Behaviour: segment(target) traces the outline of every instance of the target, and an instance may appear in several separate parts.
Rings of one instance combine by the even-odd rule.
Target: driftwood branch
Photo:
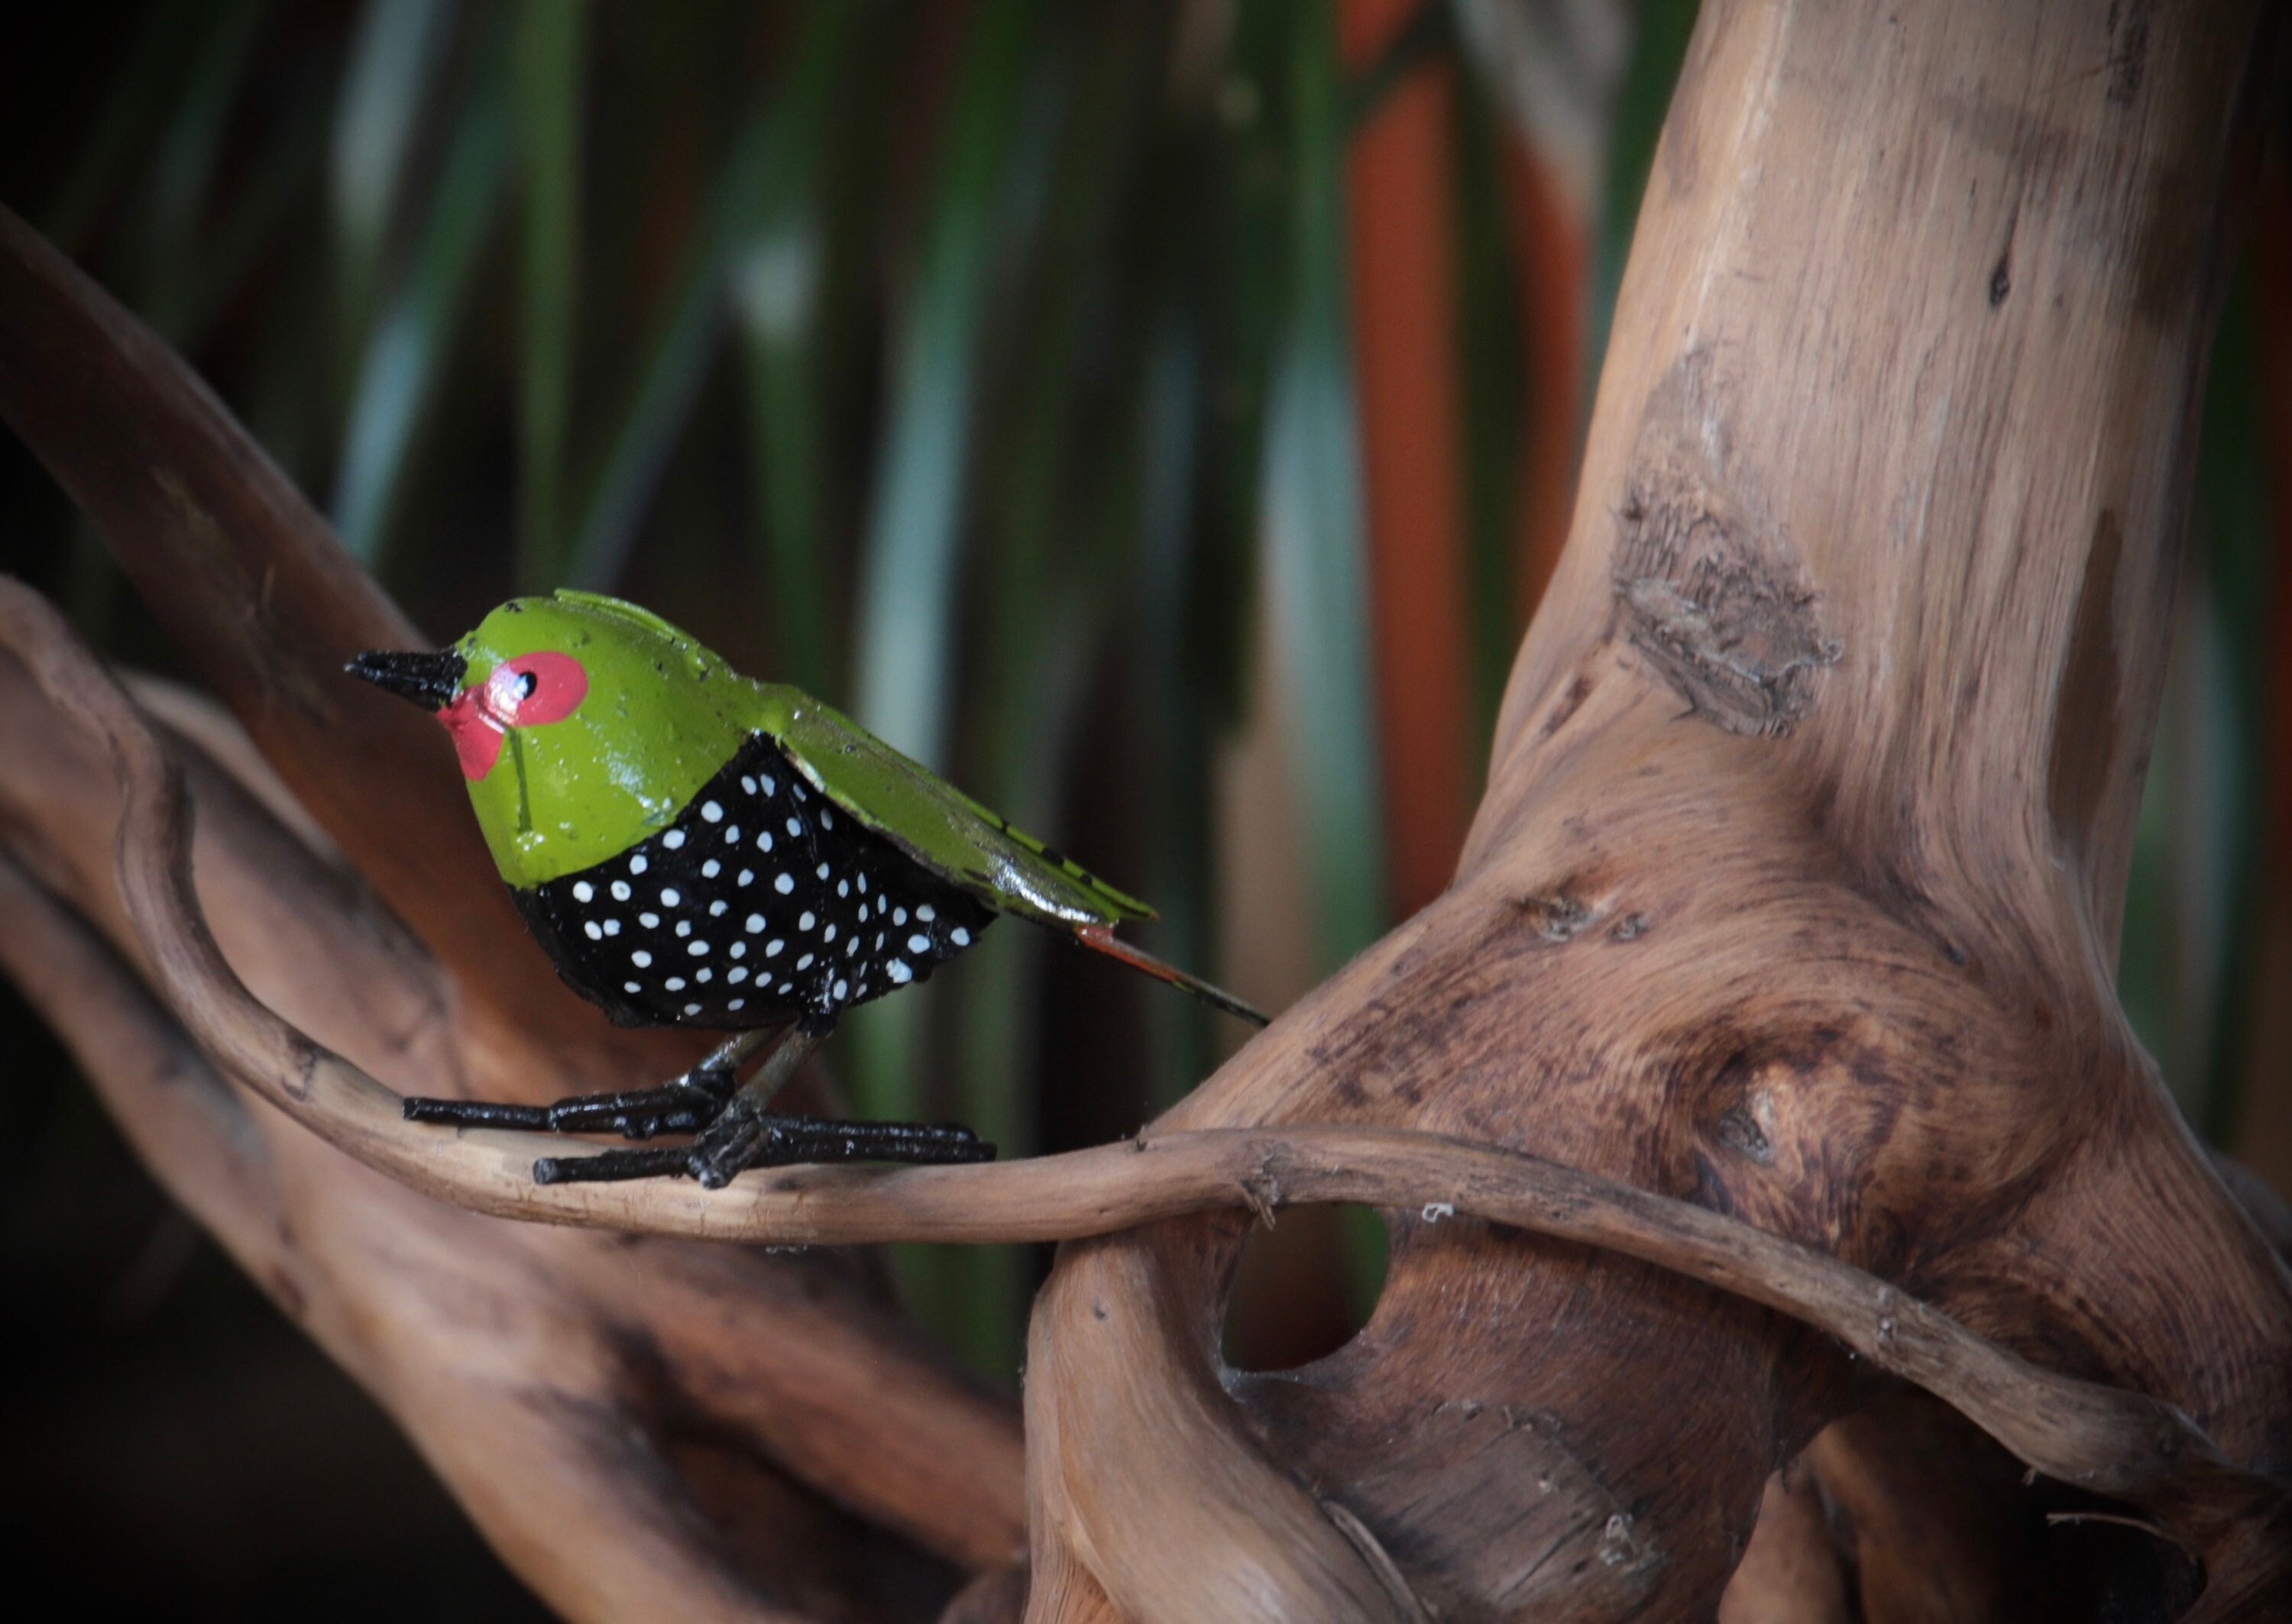
[[[899,1321],[859,1252],[767,1256],[755,1250],[500,1222],[444,1207],[349,1162],[293,1122],[219,1081],[184,1030],[142,990],[154,977],[111,883],[118,810],[112,762],[100,743],[67,727],[9,656],[0,655],[0,848],[16,860],[0,878],[0,961],[66,1039],[140,1156],[261,1286],[391,1411],[501,1551],[553,1606],[571,1618],[624,1618],[665,1606],[698,1618],[928,1618],[956,1570],[999,1568],[1023,1541],[1017,1428],[1011,1406],[947,1371]],[[454,1042],[449,983],[360,885],[276,824],[200,751],[177,741],[200,807],[196,863],[201,894],[234,967],[367,1066],[425,1089],[484,1080],[494,1057]],[[169,714],[205,739],[228,740],[221,724],[175,702]]]
[[[565,990],[531,945],[480,844],[434,728],[339,673],[358,647],[401,645],[416,635],[280,472],[175,354],[14,217],[0,210],[0,413],[87,512],[206,687],[231,706],[238,729],[163,699],[170,723],[213,744],[222,774],[198,755],[200,888],[231,961],[297,1029],[410,1091],[535,1098],[658,1079],[700,1052],[690,1034],[620,1032]],[[455,1263],[434,1283],[464,1314],[426,1314],[417,1255],[395,1242],[402,1185],[372,1177],[267,1110],[253,1116],[276,1162],[296,1165],[275,1218],[298,1237],[343,1236],[304,1302],[368,1338],[397,1323],[421,1326],[435,1369],[507,1368],[529,1323],[558,1331],[521,1392],[537,1429],[531,1447],[432,1459],[513,1566],[571,1617],[619,1617],[659,1557],[648,1530],[686,1524],[767,1570],[747,1599],[821,1616],[927,1617],[958,1568],[1002,1568],[1025,1537],[1016,1407],[963,1375],[900,1320],[878,1261],[859,1255],[797,1257],[479,1221],[439,1252]],[[0,816],[11,853],[154,986],[114,881],[110,840],[121,812],[106,748],[63,726],[1,659],[0,736]],[[549,1499],[521,1482],[545,1436],[577,1450],[577,1429],[659,1442],[661,1470],[615,1472],[593,1460],[582,1492],[622,1511],[545,1527]],[[391,1375],[419,1367],[327,1345],[417,1439],[483,1439],[450,1393]],[[261,808],[302,807],[324,837],[319,861]],[[811,1107],[833,1108],[807,1076]]]
[[[2020,1475],[1939,1408],[1896,1402],[1915,1382],[2045,1474],[2116,1499],[2198,1554],[2205,1622],[2280,1616],[2292,1599],[2284,1475],[2292,1470],[2292,1274],[2166,1097],[2114,1003],[2111,964],[2236,162],[2249,152],[2258,0],[1934,0],[1917,8],[1707,0],[1642,214],[1586,449],[1575,527],[1508,689],[1488,793],[1452,888],[1265,1032],[1137,1144],[986,1170],[779,1171],[723,1192],[530,1185],[534,1141],[408,1128],[394,1090],[534,1097],[666,1074],[681,1041],[611,1032],[551,981],[483,863],[433,729],[336,676],[352,649],[404,637],[400,618],[180,361],[16,221],[0,214],[0,408],[72,494],[347,866],[284,829],[188,744],[199,830],[172,747],[28,593],[0,594],[0,681],[46,697],[1,710],[0,801],[0,953],[67,1033],[157,1169],[401,1420],[518,1569],[574,1616],[920,1616],[973,1571],[951,1617],[1037,1619],[1706,1618],[1767,1505],[1745,1581],[1818,1610],[1923,1561],[1910,1495],[1962,1530],[2014,1503]],[[772,1257],[685,1238],[812,1241],[1067,1237],[1029,1331],[1023,1505],[1014,1419],[902,1332],[857,1254]],[[1304,1200],[1384,1205],[1394,1244],[1376,1314],[1339,1354],[1296,1373],[1229,1371],[1217,1353],[1226,1290],[1253,1218]],[[1810,1513],[1810,1495],[1859,1507],[1851,1563]],[[1932,1590],[2007,1617],[1970,1565]],[[206,1061],[278,1109],[241,1110]]]
[[[1724,1213],[1852,1266],[2036,1363],[2174,1403],[2241,1466],[2292,1468],[2292,1277],[2187,1131],[2118,1008],[2110,980],[2135,808],[2157,696],[2201,382],[2264,39],[2256,0],[1935,0],[1912,6],[1706,0],[1641,212],[1586,446],[1572,530],[1508,685],[1486,793],[1450,889],[1289,1011],[1152,1131],[1344,1122],[1491,1141]],[[1228,1371],[1215,1338],[1243,1228],[1224,1216],[1180,1219],[1063,1248],[1031,1329],[1027,1423],[1036,1564],[1061,1580],[1034,1620],[1200,1616],[1220,1595],[1251,1594],[1264,1618],[1392,1617],[1366,1569],[1299,1484],[1328,1485],[1443,1615],[1686,1620],[1707,1616],[1751,1535],[1765,1480],[1870,1396],[1833,1344],[1692,1282],[1539,1236],[1400,1214],[1378,1311],[1352,1343],[1300,1372]],[[2258,1510],[2204,1551],[2205,1617],[2292,1605]],[[1861,1538],[1865,1576],[1921,1560],[1879,1546],[1915,1522],[1871,1518]],[[2027,1616],[1985,1593],[1970,1616]]]
[[[460,1021],[481,1038],[555,1057],[554,1076],[589,1083],[673,1065],[698,1049],[677,1034],[625,1033],[563,987],[527,941],[469,816],[438,729],[384,695],[337,680],[343,662],[362,648],[422,647],[424,637],[340,544],[323,519],[175,352],[12,213],[0,207],[0,412],[105,537],[121,567],[207,688],[225,703],[285,787],[455,978]]]
[[[276,1302],[367,1385],[393,1397],[416,1445],[463,1496],[491,1540],[513,1554],[541,1592],[574,1616],[638,1616],[660,1607],[684,1618],[791,1620],[835,1615],[804,1604],[830,1588],[798,1540],[748,1553],[743,1564],[712,1537],[700,1502],[679,1482],[659,1431],[578,1424],[616,1410],[609,1363],[566,1356],[588,1341],[578,1323],[531,1289],[535,1260],[458,1216],[406,1194],[363,1187],[353,1202],[337,1188],[335,1211],[360,1210],[394,1218],[390,1250],[359,1249],[370,1274],[350,1296],[330,1276],[343,1259],[327,1244],[349,1238],[295,1201],[289,1186],[306,1170],[292,1154],[278,1159],[239,1092],[222,1081],[92,932],[12,864],[0,859],[0,962],[48,1016],[146,1165]],[[458,1296],[561,1339],[557,1359],[539,1362],[525,1336],[476,1343],[438,1302]],[[387,1347],[359,1331],[351,1304],[395,1321]],[[483,1491],[503,1461],[517,1462],[519,1492]],[[584,1540],[614,1553],[607,1564],[584,1560]],[[289,1215],[320,1218],[315,1234],[289,1222]],[[634,1487],[649,1482],[679,1486],[657,1496]],[[782,1486],[792,1510],[803,1498]],[[546,1386],[552,1403],[530,1402]]]
[[[756,1174],[718,1194],[685,1183],[536,1185],[529,1171],[537,1156],[565,1154],[564,1141],[521,1132],[447,1133],[403,1121],[398,1095],[258,1003],[216,948],[190,882],[190,806],[181,770],[130,700],[42,600],[12,583],[0,584],[0,642],[34,673],[54,703],[109,744],[123,775],[118,872],[127,915],[165,999],[200,1042],[267,1104],[364,1165],[423,1194],[477,1213],[656,1235],[804,1245],[899,1241],[983,1242],[1077,1239],[1218,1207],[1249,1211],[1270,1222],[1281,1206],[1336,1202],[1415,1210],[1430,1225],[1465,1216],[1600,1247],[1661,1266],[1780,1312],[1834,1336],[1874,1366],[1941,1396],[2039,1472],[2152,1511],[2194,1545],[2285,1494],[2286,1484],[2236,1467],[2179,1411],[2143,1395],[2046,1372],[1860,1269],[1722,1215],[1519,1153],[1425,1133],[1338,1128],[1182,1132],[1013,1164],[886,1170],[811,1167]]]

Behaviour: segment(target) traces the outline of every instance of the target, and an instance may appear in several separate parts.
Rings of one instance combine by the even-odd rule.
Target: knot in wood
[[[1281,1186],[1272,1170],[1270,1158],[1261,1162],[1257,1168],[1238,1181],[1243,1198],[1261,1223],[1270,1230],[1275,1226],[1277,1210],[1282,1200]]]
[[[1646,1554],[1634,1535],[1632,1516],[1626,1513],[1619,1512],[1610,1515],[1604,1525],[1598,1550],[1600,1560],[1607,1567],[1618,1567],[1644,1560]]]
[[[1523,918],[1542,939],[1554,943],[1566,943],[1585,929],[1595,919],[1594,910],[1578,898],[1563,893],[1522,897],[1517,904]]]
[[[319,1060],[319,1052],[315,1043],[298,1033],[287,1041],[287,1065],[280,1079],[281,1090],[290,1098],[299,1102],[306,1102],[311,1097],[313,1081]]]
[[[1772,1162],[1773,1153],[1771,1143],[1751,1110],[1739,1104],[1722,1113],[1715,1124],[1714,1136],[1720,1144],[1755,1162],[1764,1164]]]

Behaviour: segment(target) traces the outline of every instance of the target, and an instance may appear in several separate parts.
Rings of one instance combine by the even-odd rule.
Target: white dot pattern
[[[771,740],[757,735],[667,828],[594,868],[514,895],[528,921],[569,982],[624,1025],[681,1025],[737,1030],[797,1017],[829,1021],[843,1009],[925,978],[994,918],[993,911],[919,866],[888,842],[807,794]],[[732,869],[715,854],[775,848],[787,869]],[[746,957],[752,939],[781,978],[774,982],[736,963],[720,973],[711,965]],[[636,897],[632,880],[642,880],[641,912],[625,906]],[[769,812],[783,835],[759,827]],[[755,834],[751,845],[741,845],[744,820]],[[884,915],[900,929],[886,936]]]

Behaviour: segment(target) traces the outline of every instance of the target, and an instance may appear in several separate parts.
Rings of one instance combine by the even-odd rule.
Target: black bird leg
[[[867,1161],[929,1165],[992,1161],[997,1150],[963,1126],[855,1122],[745,1113],[720,1118],[719,1128],[693,1146],[605,1151],[592,1156],[543,1158],[535,1163],[536,1181],[544,1184],[614,1181],[661,1177],[698,1177],[706,1188],[721,1188],[740,1171],[755,1167]]]
[[[401,1108],[406,1120],[467,1128],[503,1128],[559,1132],[614,1132],[638,1141],[666,1132],[698,1132],[715,1121],[733,1096],[738,1066],[771,1035],[767,1030],[738,1033],[715,1049],[697,1065],[663,1087],[573,1097],[544,1106],[408,1097]]]
[[[666,1176],[694,1176],[707,1188],[721,1188],[746,1168],[811,1162],[877,1161],[917,1163],[971,1162],[993,1159],[996,1150],[964,1126],[841,1121],[772,1113],[768,1106],[826,1035],[800,1027],[782,1040],[755,1076],[725,1104],[690,1148],[605,1152],[593,1156],[543,1158],[534,1167],[539,1183],[609,1181]]]
[[[666,1132],[698,1135],[690,1146],[608,1151],[589,1156],[541,1158],[533,1166],[537,1183],[610,1181],[660,1177],[694,1177],[708,1188],[720,1188],[747,1167],[859,1161],[941,1163],[992,1160],[996,1151],[964,1126],[842,1121],[773,1113],[769,1105],[827,1034],[802,1024],[785,1033],[751,1081],[735,1089],[737,1068],[771,1035],[766,1031],[738,1033],[693,1068],[663,1087],[569,1097],[546,1105],[408,1097],[402,1106],[407,1120],[464,1128],[503,1128],[569,1133],[612,1132],[639,1141]]]
[[[607,1150],[590,1156],[540,1158],[534,1163],[533,1175],[537,1183],[545,1184],[591,1181],[615,1181],[662,1177],[686,1177],[688,1151],[682,1146],[631,1150]]]

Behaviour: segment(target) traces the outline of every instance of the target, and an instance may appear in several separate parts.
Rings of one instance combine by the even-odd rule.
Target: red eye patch
[[[571,714],[585,696],[588,682],[585,668],[576,658],[556,652],[537,652],[514,658],[496,669],[486,685],[488,705],[506,717],[510,726],[532,727],[561,721]]]
[[[585,668],[576,658],[556,652],[542,651],[519,656],[498,666],[482,686],[467,689],[436,713],[454,740],[464,777],[473,781],[486,777],[498,759],[504,734],[509,727],[537,727],[561,720],[571,715],[586,695],[588,682]]]

